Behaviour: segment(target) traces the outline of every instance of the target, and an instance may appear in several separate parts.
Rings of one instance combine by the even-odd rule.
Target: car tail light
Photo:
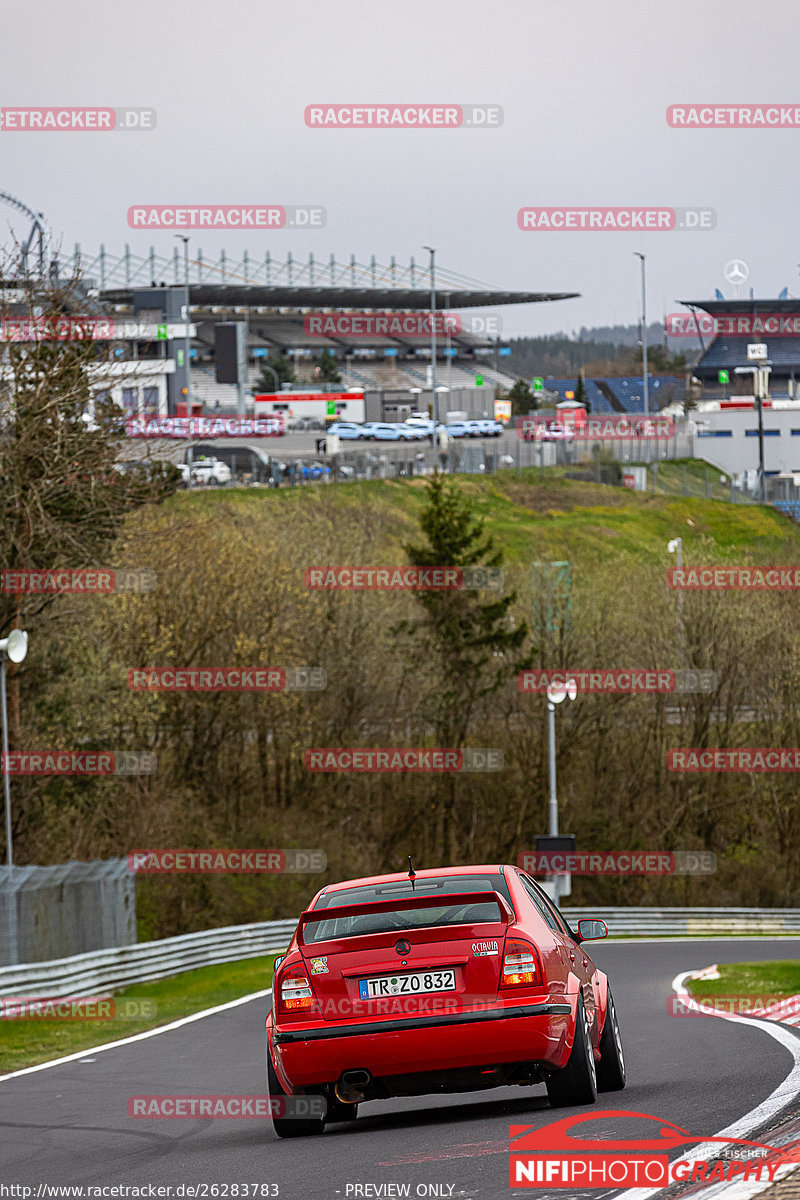
[[[501,982],[500,987],[535,985],[544,983],[544,978],[538,953],[535,947],[530,943],[519,940],[506,941],[504,953]]]
[[[314,1009],[315,1005],[315,998],[308,979],[302,966],[291,968],[282,975],[279,984],[280,1010],[284,1012],[291,1012]]]

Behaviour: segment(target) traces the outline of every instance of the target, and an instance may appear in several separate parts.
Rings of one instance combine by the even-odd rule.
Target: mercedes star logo
[[[740,285],[748,279],[749,275],[749,269],[746,263],[741,260],[735,259],[726,263],[724,270],[725,277],[728,282],[735,285]]]

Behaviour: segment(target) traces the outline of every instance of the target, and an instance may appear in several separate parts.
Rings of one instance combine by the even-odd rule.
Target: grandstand
[[[641,376],[629,377],[583,378],[587,407],[594,413],[634,413],[643,411],[643,393]],[[649,410],[653,412],[673,403],[683,401],[685,394],[685,381],[679,376],[656,376],[648,375]],[[577,378],[566,378],[554,379],[546,376],[543,383],[546,391],[558,394],[558,402],[574,398],[566,393],[575,393],[578,383]]]
[[[259,262],[245,254],[235,262],[222,251],[216,261],[207,261],[199,248],[190,254],[187,282],[176,245],[168,258],[152,250],[145,256],[132,255],[129,247],[115,259],[101,247],[99,255],[88,257],[76,246],[69,272],[81,277],[88,298],[123,324],[147,316],[153,331],[159,323],[171,322],[166,342],[140,339],[132,358],[161,357],[171,361],[159,392],[159,412],[174,413],[185,392],[182,341],[171,334],[188,289],[192,328],[190,352],[192,398],[211,411],[234,408],[239,399],[235,385],[217,383],[215,375],[215,326],[222,321],[245,323],[249,390],[267,390],[258,382],[263,366],[280,354],[291,360],[298,388],[308,391],[320,386],[315,360],[326,351],[334,360],[342,381],[331,388],[374,390],[423,390],[431,386],[431,336],[316,336],[303,323],[308,314],[341,312],[425,314],[431,308],[431,280],[428,271],[411,260],[406,268],[392,258],[389,264],[368,263],[327,261],[272,260],[269,253]],[[483,385],[511,388],[516,378],[498,365],[499,336],[486,336],[485,329],[499,330],[502,323],[496,309],[501,306],[549,302],[576,297],[577,293],[503,291],[436,266],[437,310],[460,315],[460,329],[437,337],[437,384],[454,392]],[[126,406],[135,409],[134,387],[128,387]]]
[[[800,376],[800,336],[772,335],[761,332],[721,332],[714,335],[709,345],[703,344],[703,352],[692,373],[703,384],[703,398],[716,398],[729,393],[752,394],[752,381],[746,376],[735,376],[736,369],[754,365],[747,360],[747,344],[754,342],[767,343],[767,357],[771,365],[770,394],[776,397],[795,397]],[[775,299],[716,299],[712,301],[686,301],[680,302],[693,311],[698,309],[717,319],[727,327],[758,328],[777,318],[792,322],[795,328],[800,322],[800,299],[783,296]],[[728,370],[731,385],[723,387],[718,382],[719,370]]]

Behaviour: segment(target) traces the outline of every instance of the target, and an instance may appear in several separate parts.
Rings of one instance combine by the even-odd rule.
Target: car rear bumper
[[[291,1091],[337,1081],[344,1070],[367,1069],[374,1078],[524,1061],[563,1067],[571,1046],[574,1017],[574,996],[556,1001],[550,1000],[453,1014],[329,1025],[298,1029],[268,1027],[272,1057],[283,1084]]]

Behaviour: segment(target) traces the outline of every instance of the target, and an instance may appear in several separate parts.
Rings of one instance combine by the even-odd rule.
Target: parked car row
[[[404,422],[356,422],[334,421],[327,429],[328,434],[336,434],[341,440],[354,441],[374,440],[379,441],[422,441],[430,439],[431,435],[442,430],[450,437],[499,437],[505,428],[501,422],[491,419],[477,419],[435,424],[431,418],[415,416]]]

